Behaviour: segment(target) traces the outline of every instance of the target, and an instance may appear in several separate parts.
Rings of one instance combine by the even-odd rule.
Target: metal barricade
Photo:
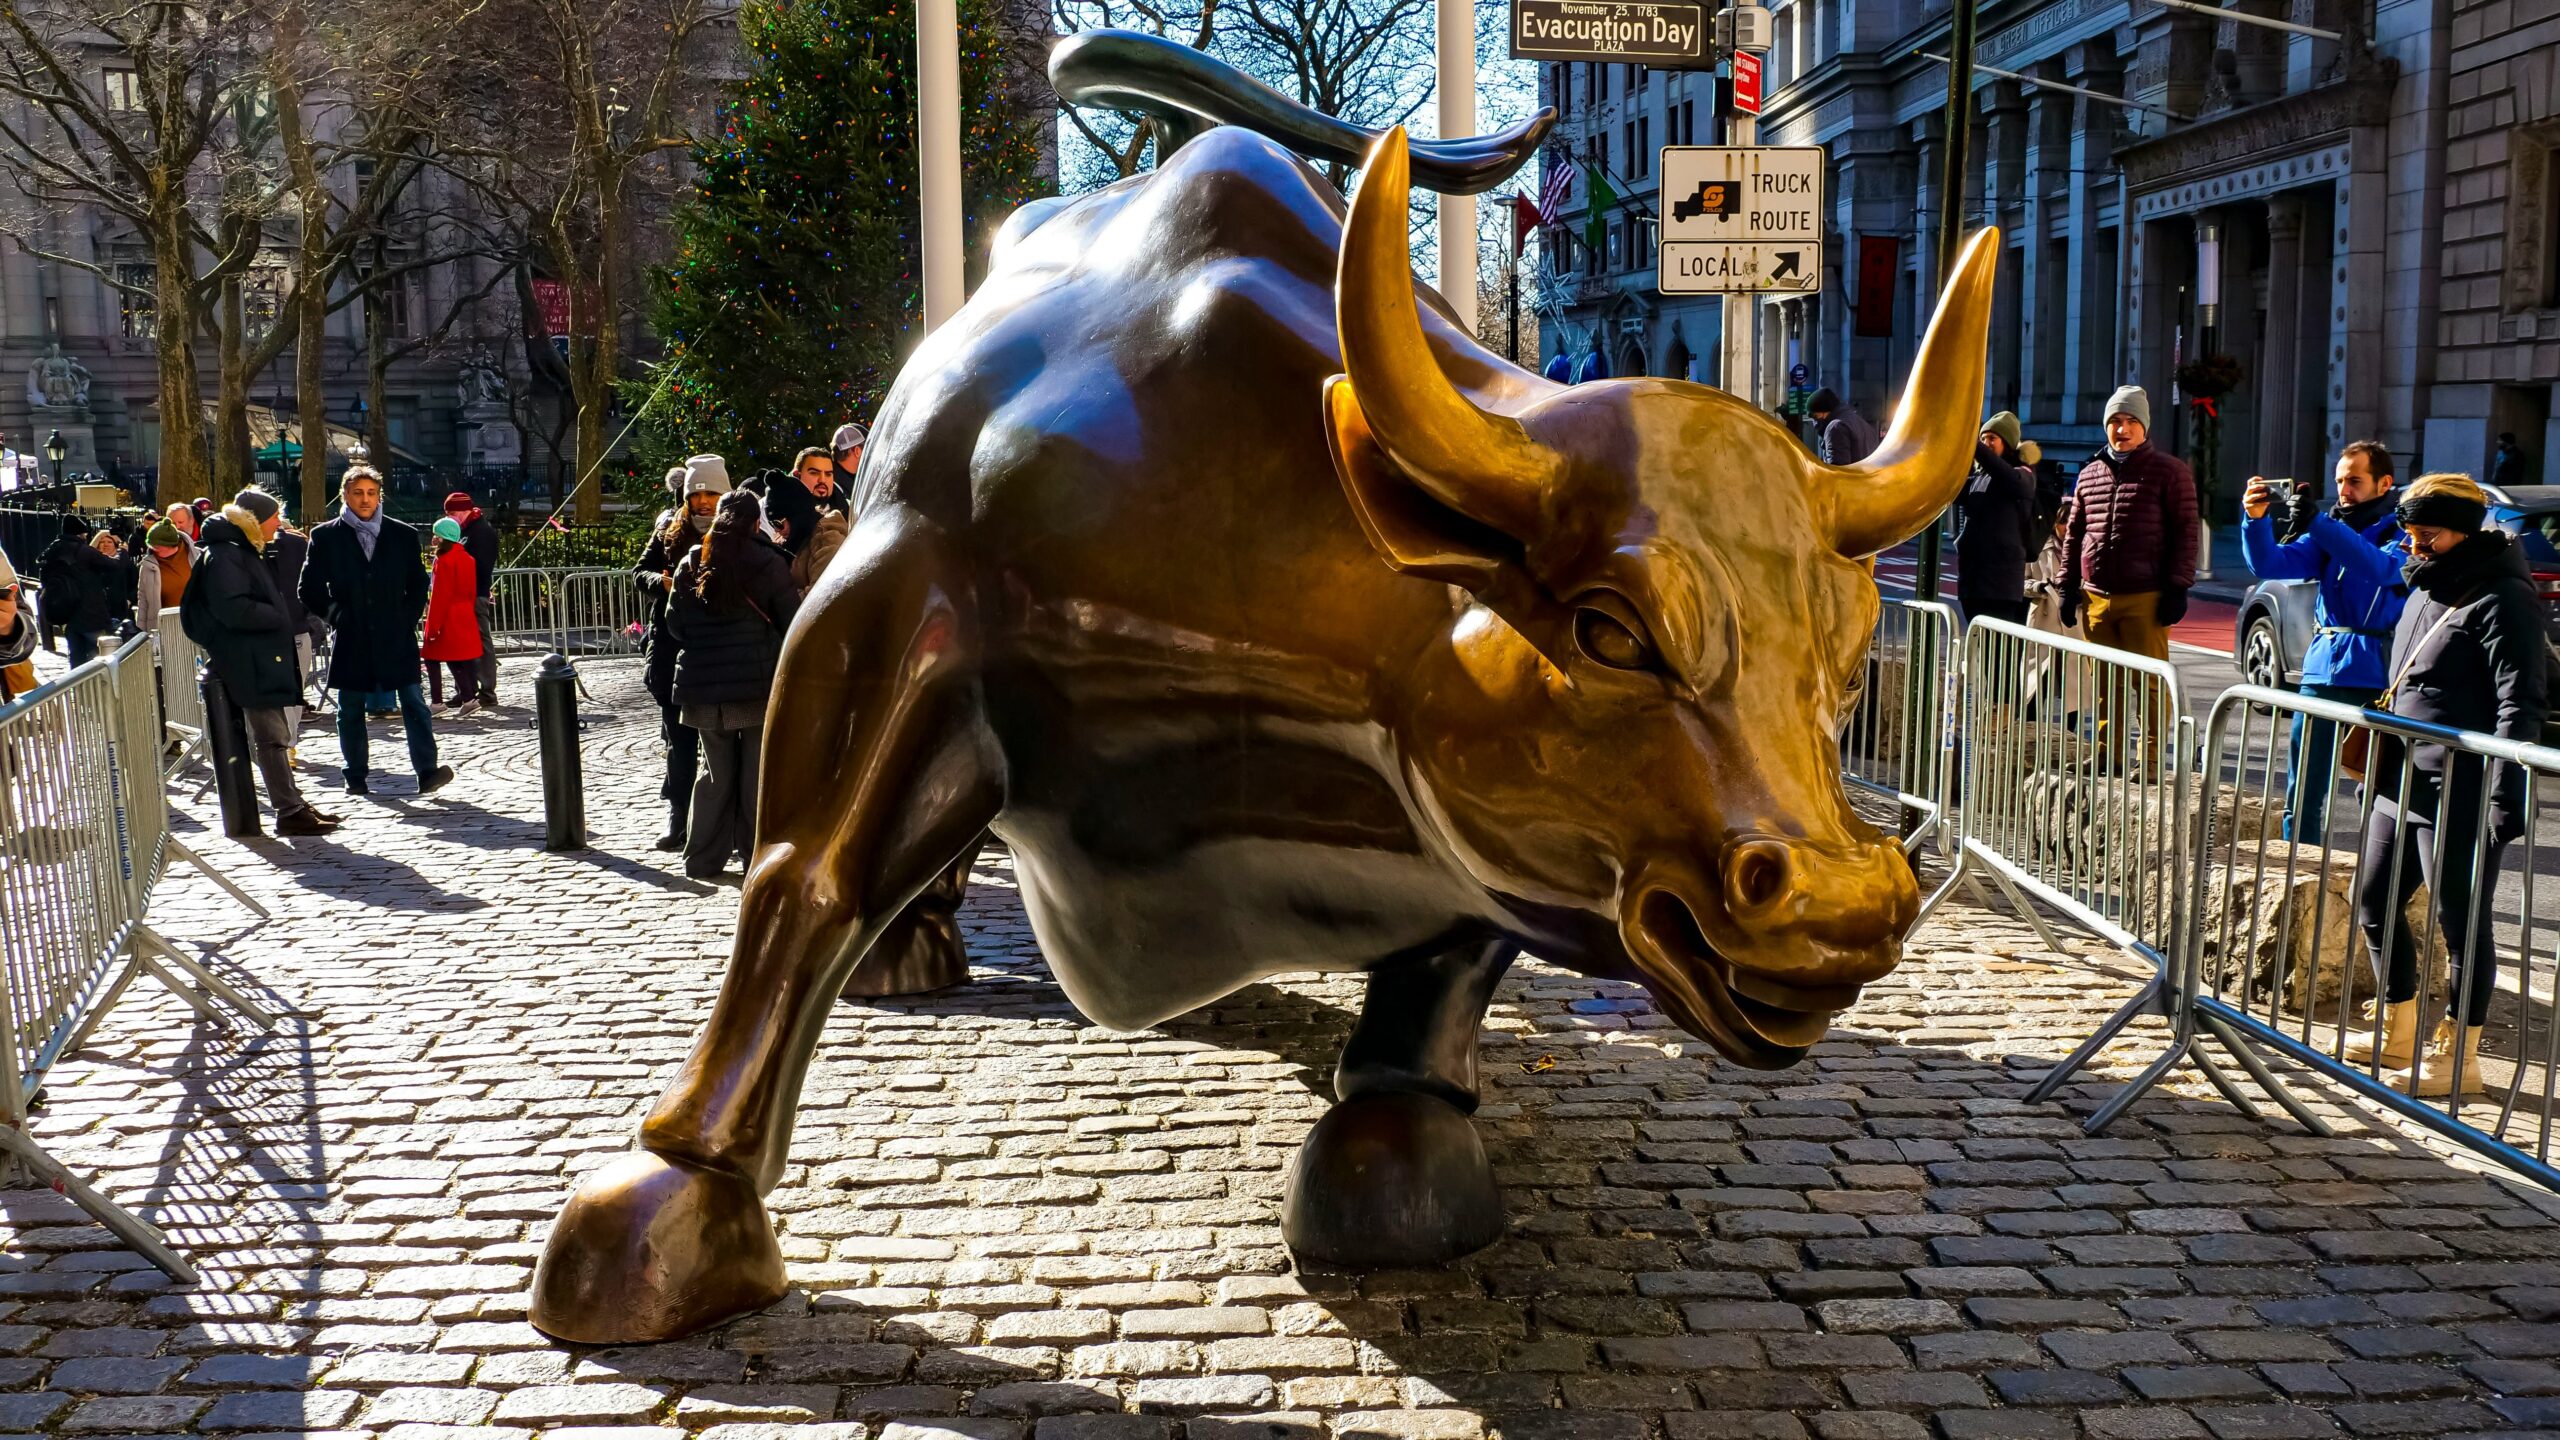
[[[193,1273],[158,1230],[89,1187],[36,1145],[25,1131],[32,1105],[57,1059],[79,1046],[138,973],[149,973],[201,1013],[216,1018],[215,997],[263,1027],[273,1027],[273,1017],[156,934],[144,920],[151,889],[171,855],[185,853],[169,833],[163,765],[164,734],[154,682],[154,638],[143,636],[0,709],[0,1154],[73,1198],[134,1249],[174,1278],[191,1282]]]
[[[198,665],[202,652],[184,632],[179,611],[174,608],[161,611],[156,628],[161,717],[168,739],[164,762],[165,772],[174,776],[203,751],[205,728],[201,692],[198,686]]]
[[[1887,599],[1881,611],[1864,670],[1862,692],[1854,699],[1840,740],[1843,777],[1848,784],[1894,801],[1909,822],[1904,849],[1915,856],[1934,835],[1944,844],[1950,836],[1946,820],[1954,751],[1949,731],[1955,706],[1956,628],[1954,610],[1939,602]]]
[[[630,570],[587,570],[567,574],[558,582],[559,653],[574,656],[635,656],[641,653],[648,618],[646,606]]]
[[[1987,875],[2054,950],[2064,948],[2036,902],[2151,966],[2152,977],[2029,1093],[2032,1100],[2047,1100],[2139,1015],[2177,1015],[2176,969],[2188,909],[2195,731],[2176,671],[2169,663],[2000,620],[1981,617],[1967,627],[1963,652],[1956,846],[1952,871],[1922,906],[1924,917],[1961,884],[1987,905],[1976,876]],[[2218,1089],[2253,1114],[2253,1107],[2202,1052],[2192,1052]],[[2243,1048],[2234,1056],[2291,1110],[2299,1107]]]
[[[2120,1114],[2207,1035],[2272,1051],[2335,1086],[2558,1190],[2560,1171],[2552,1165],[2555,1077],[2560,1077],[2560,877],[2544,875],[2560,854],[2559,752],[2280,691],[2244,686],[2224,693],[2210,715],[2188,941],[2180,957],[2182,1005],[2169,1051],[2101,1111],[2101,1122]],[[2415,1003],[2410,1052],[2392,1053],[2387,995],[2402,988]],[[2434,783],[2417,768],[2415,745],[2443,758]],[[2362,779],[2347,774],[2360,731],[2368,765]],[[2478,1021],[2478,1054],[2461,1042],[2462,1020]]]
[[[490,638],[502,655],[548,654],[563,644],[563,584],[575,571],[568,569],[500,569],[494,572],[490,594],[493,608]]]

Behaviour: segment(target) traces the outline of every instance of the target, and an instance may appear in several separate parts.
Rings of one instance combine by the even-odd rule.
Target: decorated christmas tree
[[[749,73],[729,89],[717,129],[698,145],[695,194],[678,209],[676,255],[656,278],[652,317],[672,371],[635,383],[641,394],[667,381],[644,421],[652,460],[708,450],[727,455],[733,470],[784,465],[799,447],[824,445],[845,419],[868,421],[916,336],[920,313],[913,0],[749,0],[738,17]],[[1043,189],[1035,114],[1009,89],[1000,0],[961,0],[964,198],[973,276],[1005,215]]]

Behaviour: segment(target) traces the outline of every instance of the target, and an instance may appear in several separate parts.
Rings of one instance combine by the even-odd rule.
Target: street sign
[[[1823,279],[1823,150],[1818,147],[1731,147],[1673,146],[1660,151],[1661,195],[1666,208],[1661,226],[1657,270],[1659,290],[1672,294],[1818,291]]]
[[[1730,91],[1732,109],[1738,113],[1755,116],[1762,112],[1763,78],[1763,63],[1760,54],[1749,51],[1736,51],[1731,55],[1732,75]]]
[[[1650,0],[1512,0],[1509,54],[1514,59],[1621,62],[1673,69],[1712,68],[1718,60],[1707,37],[1708,22],[1705,6],[1691,3],[1654,3]]]

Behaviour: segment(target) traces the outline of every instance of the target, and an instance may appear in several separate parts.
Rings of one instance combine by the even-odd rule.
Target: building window
[[[1635,175],[1641,179],[1650,175],[1653,161],[1653,148],[1650,130],[1650,115],[1638,118],[1637,127],[1638,148]]]
[[[2560,307],[2560,121],[2518,124],[2508,136],[2509,166],[2503,308],[2509,312]]]
[[[119,295],[121,332],[126,338],[148,340],[156,337],[156,274],[153,264],[128,262],[115,265],[115,277]]]
[[[1695,111],[1694,100],[1686,100],[1680,106],[1682,144],[1691,145],[1697,144],[1695,124]]]
[[[1560,118],[1570,113],[1570,67],[1562,62],[1551,66],[1553,90],[1553,102]]]
[[[287,288],[285,281],[286,269],[280,265],[258,265],[252,267],[242,279],[242,292],[244,323],[248,333],[253,339],[263,337],[272,331],[278,322]]]
[[[108,69],[103,72],[105,108],[111,113],[137,113],[144,109],[138,74],[133,69]]]

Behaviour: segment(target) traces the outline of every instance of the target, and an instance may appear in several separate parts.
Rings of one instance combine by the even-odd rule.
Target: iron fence
[[[1939,602],[1888,600],[1882,608],[1864,668],[1861,693],[1854,697],[1841,736],[1843,778],[1851,785],[1893,801],[1907,820],[1905,850],[1915,855],[1932,836],[1945,840],[1953,752],[1951,729],[1956,698],[1956,621],[1953,609]]]

